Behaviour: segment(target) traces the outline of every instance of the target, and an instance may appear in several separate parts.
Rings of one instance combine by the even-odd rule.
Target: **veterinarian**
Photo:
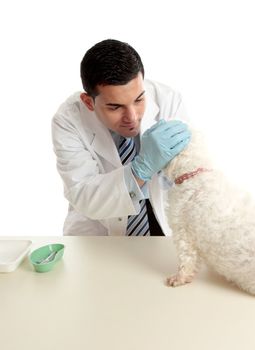
[[[155,82],[144,80],[144,69],[140,56],[129,44],[110,39],[98,43],[88,50],[82,60],[80,70],[84,92],[75,93],[60,106],[52,121],[52,132],[54,148],[57,159],[57,169],[63,181],[65,196],[69,203],[68,213],[64,225],[64,235],[170,235],[171,232],[165,217],[163,205],[163,196],[166,183],[161,171],[189,142],[190,134],[186,124],[182,122],[186,117],[181,96],[170,88]]]

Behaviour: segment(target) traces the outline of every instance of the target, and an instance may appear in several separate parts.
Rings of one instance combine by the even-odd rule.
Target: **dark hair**
[[[96,44],[87,51],[81,62],[80,69],[80,73],[83,86],[88,95],[94,97],[98,94],[96,88],[97,85],[122,85],[126,84],[137,76],[140,71],[144,78],[144,69],[143,64],[139,55],[129,44],[113,39],[107,39]]]

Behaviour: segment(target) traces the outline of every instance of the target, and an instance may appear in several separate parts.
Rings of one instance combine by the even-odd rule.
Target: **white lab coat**
[[[113,235],[118,236],[125,235],[128,215],[137,214],[124,180],[124,170],[116,146],[108,129],[104,126],[93,112],[89,111],[80,99],[80,92],[77,92],[66,100],[59,108],[52,121],[52,133],[54,148],[57,158],[57,168],[63,180],[65,197],[69,202],[69,208],[64,227],[64,235]],[[141,134],[159,120],[163,118],[167,120],[176,119],[187,120],[180,94],[166,86],[152,81],[145,80],[146,107],[141,127]],[[171,232],[165,217],[163,203],[164,192],[162,184],[162,176],[155,175],[148,183],[150,201],[157,219],[164,233],[169,236]]]

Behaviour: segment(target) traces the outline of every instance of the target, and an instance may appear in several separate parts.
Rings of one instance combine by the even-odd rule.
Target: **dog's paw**
[[[175,287],[183,285],[187,283],[191,283],[193,279],[194,275],[185,275],[182,273],[177,273],[177,274],[172,276],[166,280],[166,285],[168,286]]]

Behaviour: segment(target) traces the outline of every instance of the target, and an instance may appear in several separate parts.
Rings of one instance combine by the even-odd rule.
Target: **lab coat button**
[[[131,192],[129,193],[131,198],[133,198],[137,195],[133,192]]]
[[[122,218],[120,217],[119,216],[118,221],[122,221]]]

